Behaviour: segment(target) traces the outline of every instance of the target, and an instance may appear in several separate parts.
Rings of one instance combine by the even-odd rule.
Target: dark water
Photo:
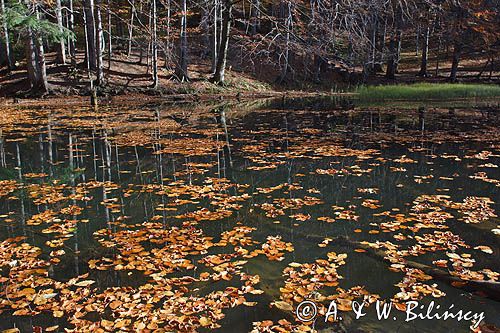
[[[460,237],[467,246],[428,251],[407,258],[433,267],[433,260],[448,260],[446,253],[470,254],[475,261],[470,270],[476,272],[486,269],[499,272],[499,218],[499,174],[497,166],[500,161],[498,108],[490,107],[419,107],[357,107],[349,100],[280,100],[198,105],[149,105],[138,107],[110,105],[96,112],[83,108],[6,109],[2,119],[2,157],[1,180],[16,180],[13,191],[0,197],[0,240],[18,236],[26,236],[25,242],[41,248],[43,260],[58,259],[45,268],[51,281],[65,281],[88,272],[98,292],[113,287],[139,287],[152,281],[144,269],[102,270],[89,268],[89,260],[118,257],[115,249],[103,247],[101,229],[112,234],[151,220],[166,229],[181,227],[186,220],[216,242],[222,233],[239,226],[256,228],[248,236],[258,243],[247,247],[258,249],[268,236],[281,236],[283,241],[293,243],[294,251],[285,253],[282,261],[272,261],[262,254],[248,259],[241,271],[261,276],[256,288],[265,294],[247,296],[247,300],[258,302],[252,306],[240,305],[223,311],[219,332],[249,332],[254,321],[272,320],[276,323],[284,314],[268,304],[280,298],[280,290],[284,285],[283,269],[291,262],[308,263],[327,258],[328,252],[347,253],[345,263],[337,268],[340,289],[361,286],[384,299],[392,299],[400,290],[396,285],[404,279],[404,272],[389,270],[390,263],[370,256],[350,245],[333,240],[323,248],[318,246],[322,238],[348,237],[352,242],[390,241],[404,250],[416,245],[425,246],[417,237],[437,231],[449,231]],[[317,324],[318,329],[354,332],[427,332],[468,331],[469,322],[419,320],[404,323],[404,313],[400,312],[397,320],[378,321],[372,314],[355,321],[349,314],[342,326]],[[485,312],[485,323],[500,326],[500,302],[458,289],[440,281],[418,281],[435,287],[447,295],[439,298],[428,296],[418,297],[425,304],[433,300],[443,307]],[[24,332],[31,332],[33,326],[73,327],[68,317],[54,318],[47,311],[31,316],[12,316],[9,282],[2,282],[0,329],[18,327]],[[449,204],[430,203],[451,215],[443,224],[445,229],[413,229],[416,200],[423,195],[445,195]],[[449,203],[464,203],[467,197],[489,198],[491,214],[477,223],[465,223],[463,211]],[[232,280],[189,285],[189,294],[196,295],[242,283]],[[176,269],[167,276],[196,276],[211,269],[197,262],[207,254],[185,255],[199,268]],[[56,221],[44,217],[42,223],[33,223],[32,216],[49,210],[56,211]],[[109,310],[88,315],[88,320],[115,319]],[[382,224],[397,220],[399,216],[409,228],[389,229]],[[146,250],[174,246],[170,243],[149,243],[145,238],[142,243]],[[234,246],[209,248],[208,254],[233,253]],[[59,225],[68,220],[75,221],[58,232],[43,232],[50,226]],[[283,213],[266,217],[265,204],[272,204]],[[320,290],[325,295],[339,293],[333,287]],[[63,211],[68,206],[79,206],[80,213]],[[489,247],[491,254],[474,248],[481,245]],[[9,277],[9,268],[3,267],[2,276]],[[64,255],[48,254],[64,248]],[[344,219],[342,214],[353,214],[356,218]],[[447,270],[454,271],[449,260]],[[36,285],[37,292],[45,287]]]

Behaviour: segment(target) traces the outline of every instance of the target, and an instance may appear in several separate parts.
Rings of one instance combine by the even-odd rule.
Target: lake
[[[415,300],[426,306],[432,301],[444,308],[485,313],[483,324],[500,327],[500,307],[497,284],[500,268],[499,176],[500,146],[498,104],[440,103],[368,106],[343,98],[282,98],[274,99],[188,103],[107,104],[96,110],[78,106],[5,107],[0,117],[0,266],[0,329],[18,328],[22,332],[58,332],[67,329],[82,332],[146,331],[165,332],[276,332],[317,330],[323,332],[467,332],[472,322],[465,320],[405,320],[406,301]],[[300,322],[295,319],[295,308],[304,300],[315,301],[319,314],[316,321]],[[389,320],[378,320],[375,309],[376,300],[392,301],[394,309]],[[343,319],[326,323],[322,316],[333,299]],[[352,300],[365,304],[367,315],[356,320]]]

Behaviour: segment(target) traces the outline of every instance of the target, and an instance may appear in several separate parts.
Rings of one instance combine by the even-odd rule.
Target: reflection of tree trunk
[[[7,63],[9,69],[13,69],[13,61],[10,46],[9,32],[7,22],[4,18],[3,21],[3,26],[5,42],[5,55]],[[5,5],[4,0],[0,0],[0,7],[1,11],[0,14],[4,15],[5,13]]]
[[[430,25],[431,24],[427,24],[424,37],[422,43],[423,41],[422,48],[421,66],[420,70],[419,75],[425,77],[427,76],[428,53],[429,47]]]
[[[450,76],[450,80],[451,82],[455,82],[457,81],[457,77],[458,67],[460,59],[462,49],[462,45],[460,42],[456,42],[454,46],[452,64]]]
[[[223,7],[222,16],[222,32],[216,67],[214,76],[213,81],[220,84],[224,83],[225,77],[225,72],[230,33],[232,16],[232,5],[231,0],[226,0]]]

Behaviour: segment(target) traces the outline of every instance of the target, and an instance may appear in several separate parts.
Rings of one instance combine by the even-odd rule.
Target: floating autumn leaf
[[[286,311],[293,311],[294,309],[292,305],[286,302],[282,301],[275,301],[270,304],[281,310]]]

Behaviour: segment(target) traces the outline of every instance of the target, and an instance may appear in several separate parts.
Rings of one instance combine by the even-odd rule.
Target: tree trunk
[[[214,82],[218,84],[223,84],[225,79],[225,72],[230,33],[232,16],[232,4],[231,0],[226,0],[223,7],[222,16],[222,33],[220,42],[220,46],[218,54],[217,63],[213,79]]]
[[[453,54],[452,64],[450,76],[450,81],[454,83],[455,82],[457,81],[457,77],[458,67],[460,59],[462,48],[462,44],[459,42],[455,42]]]
[[[59,31],[62,35],[63,31],[63,20],[62,11],[61,0],[56,0],[56,15],[57,23],[59,30]],[[66,47],[64,38],[61,38],[59,43],[58,56],[58,61],[62,63],[62,64],[66,64]]]
[[[219,16],[220,8],[219,0],[214,0],[214,7],[213,12],[214,10],[213,19],[213,27],[212,46],[211,50],[212,56],[212,62],[211,69],[212,73],[215,73],[217,65],[218,53],[218,49],[220,46],[219,34],[218,29]]]
[[[5,44],[5,55],[7,63],[9,70],[13,69],[14,62],[13,61],[11,52],[10,47],[10,40],[8,27],[7,22],[4,18],[2,21],[3,24],[2,24],[4,32]],[[5,4],[4,0],[0,0],[0,7],[2,16],[5,15]]]
[[[88,76],[91,93],[92,94],[94,90],[93,77],[92,78],[91,68],[90,57],[86,55],[85,59],[85,63],[87,68],[87,74]],[[84,28],[85,38],[85,54],[88,55],[90,54],[89,48],[90,40],[88,34],[88,30]],[[86,28],[88,25],[87,11],[83,9],[82,13],[83,23]]]
[[[171,61],[171,44],[170,40],[171,30],[171,1],[169,0],[167,2],[167,25],[166,29],[165,48],[165,68],[169,68]]]
[[[401,27],[398,28],[396,43],[397,48],[396,49],[396,56],[395,69],[395,73],[398,73],[399,71],[399,64],[401,59],[402,43],[402,35],[403,33]]]
[[[203,42],[204,46],[201,52],[201,59],[205,59],[209,56],[211,52],[211,48],[210,19],[211,14],[210,5],[210,0],[203,0],[203,6],[201,16],[202,14],[200,25],[202,27],[203,35]]]
[[[157,7],[156,0],[152,0],[152,74],[153,84],[152,86],[155,90],[158,86],[158,63],[157,40]]]
[[[39,91],[42,92],[48,92],[48,82],[46,68],[46,63],[44,49],[43,41],[40,35],[37,39],[37,49],[38,53],[37,55],[38,61],[38,65],[41,73]]]
[[[251,0],[251,35],[255,35],[260,28],[260,0]]]
[[[286,78],[290,65],[289,66],[290,48],[290,36],[293,24],[291,3],[292,2],[288,1],[285,3],[281,1],[281,5],[285,8],[282,8],[282,12],[285,12],[283,16],[285,19],[285,25],[286,29],[285,40],[284,60],[284,64],[282,67],[280,75],[278,79],[279,82],[283,82]]]
[[[378,28],[378,16],[374,15],[373,19],[371,35],[371,49],[370,66],[372,71],[374,71],[375,67],[376,57],[376,47]]]
[[[402,30],[402,9],[398,7],[396,15],[394,25],[393,23],[394,28],[389,45],[389,56],[387,61],[386,78],[391,79],[395,79],[395,75],[398,70],[398,66],[400,55],[401,48]]]
[[[396,69],[396,56],[397,58],[396,51],[396,46],[397,42],[395,36],[396,35],[393,35],[389,43],[389,54],[387,62],[386,77],[386,78],[391,79],[395,79]]]
[[[129,34],[128,38],[128,42],[127,57],[130,57],[131,55],[132,49],[132,45],[133,31],[134,25],[135,7],[134,0],[132,0],[130,4],[131,4],[130,15],[130,22],[128,26],[128,34]]]
[[[179,63],[177,69],[177,75],[180,81],[185,81],[189,80],[188,71],[188,53],[187,46],[188,48],[187,41],[187,0],[182,0],[181,26],[180,33]]]
[[[84,8],[86,19],[86,25],[85,25],[87,41],[88,51],[85,56],[88,57],[88,61],[92,70],[95,70],[97,66],[96,55],[96,34],[94,14],[94,0],[84,0],[84,4],[85,8]]]
[[[75,41],[72,37],[69,42],[69,53],[71,57],[71,63],[73,67],[76,67],[77,63],[76,54],[76,48]],[[69,28],[73,33],[74,31],[74,17],[73,0],[69,0],[69,20],[68,25],[69,23]]]
[[[430,21],[427,25],[422,43],[422,50],[421,65],[419,73],[419,76],[426,77],[427,77],[428,73],[427,74],[428,54],[429,47],[430,27]]]
[[[438,45],[436,53],[436,58],[435,73],[435,77],[438,77],[439,73],[439,64],[440,58],[439,60],[441,50],[442,42],[441,36],[439,36],[438,39]]]
[[[104,83],[103,62],[103,51],[104,47],[103,43],[104,41],[102,21],[101,14],[101,6],[102,0],[97,0],[96,5],[96,17],[95,15],[97,32],[96,41],[96,49],[97,55],[96,53],[97,63],[97,85],[100,86]]]
[[[107,0],[107,12],[108,38],[108,69],[112,68],[111,67],[112,55],[112,26],[111,7],[111,0]]]
[[[26,44],[26,49],[27,69],[28,79],[30,83],[31,90],[36,90],[39,85],[40,79],[40,74],[38,65],[37,60],[37,55],[35,39],[34,35],[30,27],[27,29]]]
[[[38,85],[35,89],[39,92],[43,93],[48,92],[48,82],[46,68],[46,64],[43,41],[41,35],[37,35],[36,39],[37,53],[37,62],[40,75],[40,80]],[[41,17],[38,5],[35,5],[35,10],[37,19],[41,21]]]

